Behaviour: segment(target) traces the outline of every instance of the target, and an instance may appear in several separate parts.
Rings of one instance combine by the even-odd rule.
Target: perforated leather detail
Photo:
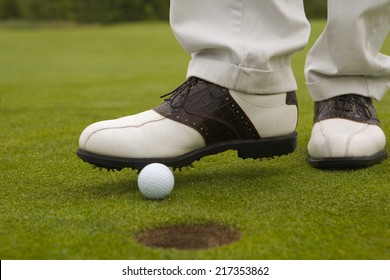
[[[174,97],[166,99],[165,103],[153,109],[158,113],[170,119],[187,125],[197,130],[204,138],[207,144],[210,144],[225,141],[239,139],[259,139],[260,137],[253,124],[249,119],[244,112],[231,96],[228,89],[197,78],[191,78],[194,79],[188,88],[180,88],[179,92],[174,92]]]

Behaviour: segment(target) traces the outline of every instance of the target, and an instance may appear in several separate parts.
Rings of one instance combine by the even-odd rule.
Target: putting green
[[[185,80],[185,72],[189,58],[175,40],[167,23],[139,23],[109,26],[54,27],[50,26],[0,25],[0,259],[390,259],[390,160],[371,168],[352,171],[322,171],[311,168],[306,162],[306,148],[312,125],[313,105],[304,83],[303,68],[307,48],[293,57],[293,64],[299,86],[298,95],[300,109],[298,149],[291,155],[265,161],[241,160],[231,151],[206,158],[194,164],[193,169],[174,172],[176,183],[173,192],[167,199],[160,201],[147,201],[137,190],[137,174],[130,170],[112,173],[96,171],[76,157],[79,133],[92,122],[136,113],[160,104],[159,96],[172,90]],[[212,224],[229,226],[240,231],[240,239],[229,244],[208,249],[190,250],[166,249],[143,246],[135,238],[145,230],[176,224]],[[390,97],[386,96],[376,107],[388,139],[390,139]],[[324,21],[314,21],[312,27],[311,45],[324,26]],[[386,40],[383,52],[390,53],[390,40]]]

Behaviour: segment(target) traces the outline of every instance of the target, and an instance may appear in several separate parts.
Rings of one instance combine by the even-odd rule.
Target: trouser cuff
[[[275,70],[261,70],[242,67],[224,62],[205,59],[196,59],[191,60],[188,68],[187,77],[194,76],[216,84],[230,89],[253,94],[268,94],[281,93],[296,90],[297,86],[295,78],[291,67]]]
[[[373,98],[380,101],[388,90],[389,86],[386,82],[379,79],[370,79],[365,77],[345,76],[346,77],[341,77],[326,79],[311,83],[308,82],[307,85],[311,95],[314,101],[320,101],[341,95],[354,93],[360,95],[367,97]]]

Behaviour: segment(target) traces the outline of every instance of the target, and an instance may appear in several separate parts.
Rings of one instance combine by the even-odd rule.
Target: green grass
[[[112,173],[95,170],[77,158],[78,138],[83,128],[93,122],[136,113],[160,104],[159,96],[170,91],[184,81],[188,58],[175,39],[166,23],[141,23],[103,27],[95,26],[53,28],[49,26],[36,28],[4,26],[0,27],[0,238],[0,259],[390,259],[390,160],[371,168],[352,171],[323,171],[310,168],[306,162],[306,148],[312,125],[313,105],[304,83],[303,72],[304,59],[308,48],[292,57],[299,86],[300,117],[298,129],[299,145],[295,154],[267,161],[239,160],[233,151],[208,157],[196,163],[194,169],[175,172],[176,184],[172,195],[165,200],[157,202],[144,199],[137,189],[137,174],[130,170]],[[146,248],[135,242],[134,235],[143,230],[161,225],[181,223],[202,223],[210,221],[231,225],[242,230],[242,239],[234,244],[206,250],[170,250]],[[376,106],[388,139],[390,139],[390,100],[388,96]],[[313,22],[310,46],[323,28],[325,22]],[[383,51],[390,53],[390,41],[387,40]]]

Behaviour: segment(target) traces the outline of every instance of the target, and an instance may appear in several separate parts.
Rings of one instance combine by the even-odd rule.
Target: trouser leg
[[[196,76],[227,88],[249,93],[266,94],[278,93],[295,90],[297,86],[290,64],[290,58],[293,53],[305,47],[309,36],[309,25],[304,13],[302,0],[280,0],[276,1],[262,0],[171,0],[171,26],[178,40],[186,51],[191,55],[187,76]]]
[[[387,91],[390,84],[390,57],[380,53],[381,46],[390,29],[390,0],[328,0],[328,21],[324,31],[308,54],[305,69],[307,85],[314,101],[319,101],[345,94],[354,93],[380,100]]]
[[[388,89],[390,79],[390,58],[380,53],[381,46],[388,32],[390,25],[390,0],[328,0],[328,21],[324,31],[309,53],[306,62],[305,71],[308,87],[315,102],[314,124],[308,145],[309,163],[315,167],[324,168],[344,168],[367,167],[381,162],[387,157],[386,146],[386,137],[380,126],[371,98],[380,100]]]

